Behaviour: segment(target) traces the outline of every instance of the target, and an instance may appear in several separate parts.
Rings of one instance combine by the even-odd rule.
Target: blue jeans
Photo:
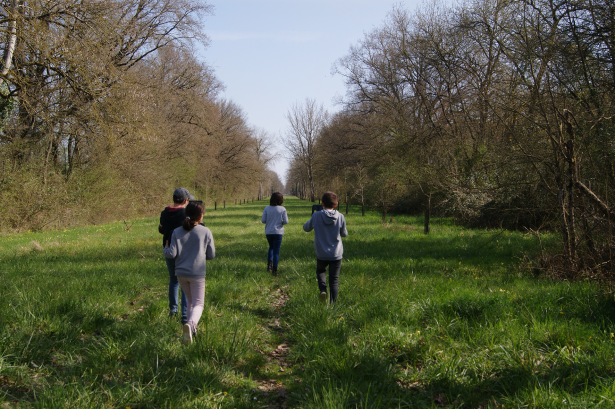
[[[165,258],[169,274],[169,290],[168,294],[169,298],[169,308],[171,313],[178,313],[178,290],[182,291],[181,292],[181,315],[182,323],[187,323],[187,300],[183,290],[180,290],[180,286],[177,278],[175,275],[175,259]]]
[[[267,234],[266,236],[269,244],[269,248],[267,258],[268,261],[272,261],[273,266],[277,268],[279,261],[279,254],[282,241],[283,235],[279,234]]]

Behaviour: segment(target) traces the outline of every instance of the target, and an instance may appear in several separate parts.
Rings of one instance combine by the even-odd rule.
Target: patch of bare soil
[[[287,343],[280,343],[276,348],[269,352],[259,351],[266,356],[267,363],[266,370],[279,374],[274,379],[262,380],[257,381],[257,388],[263,395],[265,403],[263,407],[273,409],[287,409],[287,392],[282,379],[291,375],[291,370],[286,360],[290,347]],[[283,340],[284,330],[280,324],[280,320],[283,315],[282,309],[289,298],[287,291],[288,286],[283,286],[273,291],[271,295],[272,299],[271,304],[273,308],[273,312],[266,325],[269,330],[277,332]]]

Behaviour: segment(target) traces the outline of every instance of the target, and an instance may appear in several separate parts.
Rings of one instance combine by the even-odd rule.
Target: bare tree
[[[259,177],[258,200],[263,200],[264,186],[269,177],[268,166],[269,164],[274,162],[276,158],[276,154],[272,150],[273,142],[265,130],[259,129],[254,131],[255,151],[256,156],[259,166]]]
[[[316,101],[311,99],[306,99],[302,104],[296,103],[292,106],[286,115],[288,123],[288,128],[283,141],[290,157],[302,164],[306,172],[309,185],[310,201],[315,201],[314,172],[314,162],[316,155],[316,146],[317,140],[321,132],[328,121],[328,114],[323,105],[318,105]]]

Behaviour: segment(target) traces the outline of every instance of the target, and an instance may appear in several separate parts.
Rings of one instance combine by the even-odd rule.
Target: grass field
[[[64,231],[0,236],[0,407],[185,408],[400,408],[558,408],[615,407],[615,300],[591,283],[554,282],[537,278],[517,267],[523,254],[538,251],[537,237],[516,232],[463,229],[446,220],[434,220],[431,234],[423,235],[421,218],[401,216],[383,227],[380,214],[370,213],[361,218],[360,208],[350,208],[338,304],[329,307],[318,303],[312,233],[302,232],[302,224],[310,218],[310,204],[288,196],[285,203],[290,219],[282,245],[279,278],[265,272],[267,246],[260,218],[265,202],[208,210],[204,221],[215,237],[216,259],[208,262],[206,304],[196,344],[186,347],[180,344],[181,323],[168,317],[167,278],[157,217]],[[554,237],[542,236],[542,245],[550,245]]]

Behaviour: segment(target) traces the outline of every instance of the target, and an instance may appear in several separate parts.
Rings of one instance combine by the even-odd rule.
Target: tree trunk
[[[558,192],[559,211],[560,215],[560,220],[562,227],[562,237],[564,248],[565,254],[568,260],[572,260],[572,254],[570,242],[569,226],[568,225],[566,211],[565,194],[564,189],[560,188]]]
[[[45,161],[44,165],[43,176],[43,186],[46,186],[47,182],[48,171],[48,167],[50,155],[53,147],[53,139],[51,139],[50,142]]]
[[[425,210],[424,232],[424,234],[429,234],[430,230],[430,218],[431,198],[431,193],[428,197],[427,204]]]
[[[9,25],[9,40],[5,50],[4,58],[3,63],[3,67],[1,73],[4,76],[6,76],[11,66],[17,40],[17,0],[12,0],[11,5]]]
[[[575,143],[575,139],[574,130],[570,119],[572,116],[569,111],[564,111],[566,128],[569,138],[565,145],[567,161],[568,161],[567,178],[568,213],[570,258],[570,262],[574,270],[576,270],[577,260],[576,218],[575,209],[575,183],[577,179]]]

